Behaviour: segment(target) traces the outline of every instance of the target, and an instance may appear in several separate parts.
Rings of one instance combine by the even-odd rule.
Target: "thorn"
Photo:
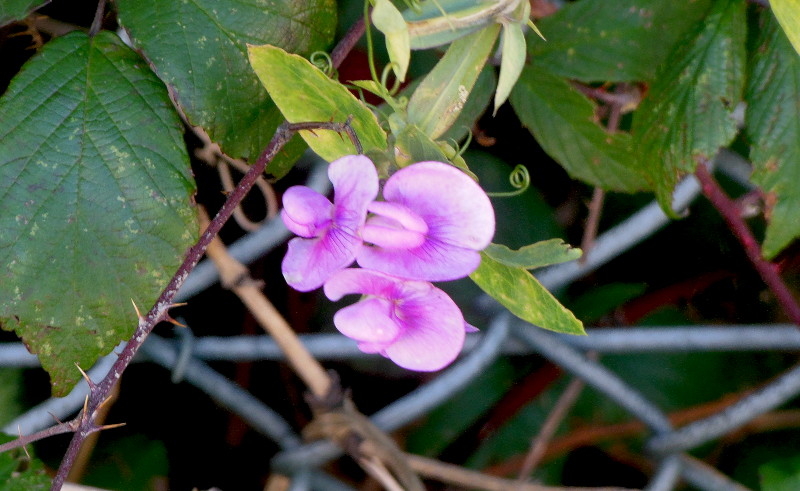
[[[98,432],[99,431],[116,428],[124,426],[128,423],[123,422],[123,423],[112,424],[108,425],[103,425],[97,428]]]
[[[88,407],[88,394],[85,398],[83,409],[83,418],[85,418],[87,417]]]
[[[310,133],[316,137],[318,137],[318,136],[314,129],[308,129],[307,131],[311,132]]]
[[[141,320],[143,318],[138,308],[138,307],[133,299],[131,299],[131,301],[135,310],[137,317],[137,319]]]
[[[63,424],[63,423],[56,415],[51,412],[48,412],[49,415],[59,424]]]
[[[165,314],[164,319],[172,324],[180,327],[187,328],[188,326],[184,324],[181,323],[173,318],[168,314]]]
[[[76,362],[75,364],[84,379],[87,383],[90,389],[91,390],[95,390],[93,389],[97,386],[95,384],[84,371]]]
[[[95,414],[96,413],[102,409],[106,404],[110,402],[114,399],[114,395],[110,395],[100,403],[95,410]]]
[[[168,306],[169,309],[173,308],[180,307],[188,305],[188,303],[186,302],[182,302],[178,303],[174,303]]]
[[[26,454],[27,457],[30,461],[31,457],[27,449],[26,444],[25,446],[23,443],[22,448]],[[24,438],[21,432],[21,427],[22,426],[18,425],[18,434],[20,439]]]

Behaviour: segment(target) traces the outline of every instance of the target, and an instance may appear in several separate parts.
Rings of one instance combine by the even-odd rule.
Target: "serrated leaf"
[[[546,72],[534,64],[525,68],[518,83],[512,91],[510,100],[515,111],[522,122],[531,132],[545,151],[574,177],[592,185],[608,190],[631,192],[649,188],[648,183],[639,171],[630,135],[626,133],[610,133],[598,124],[594,104],[587,98],[576,90],[563,78]]]
[[[442,58],[415,90],[408,103],[408,122],[417,125],[423,133],[435,140],[451,127],[464,107],[470,92],[492,49],[501,27],[495,24],[460,39],[452,43]]]
[[[674,216],[671,206],[671,194],[681,176],[695,171],[699,160],[712,158],[720,148],[729,144],[738,132],[733,113],[742,96],[744,76],[746,27],[745,4],[738,0],[717,0],[707,18],[698,25],[696,36],[670,56],[634,116],[633,133],[637,144],[641,167],[655,189],[658,200],[665,212]]]
[[[581,249],[572,247],[561,239],[550,239],[525,246],[517,250],[513,250],[502,244],[491,244],[483,251],[491,258],[507,266],[526,269],[533,269],[574,260],[580,258],[582,254]]]
[[[785,33],[795,50],[797,54],[800,54],[800,0],[770,0],[770,7]]]
[[[526,47],[525,38],[520,24],[514,23],[510,23],[503,26],[502,43],[502,56],[501,65],[496,94],[494,100],[494,115],[500,106],[505,102],[518,79],[525,64],[526,52]]]
[[[264,148],[283,119],[250,67],[246,44],[272,44],[294,52],[306,53],[325,48],[332,38],[336,24],[336,9],[333,0],[310,0],[302,2],[291,0],[203,0],[193,1],[153,0],[119,0],[117,4],[120,23],[128,32],[135,46],[143,52],[161,79],[173,90],[175,97],[191,124],[202,126],[228,155],[254,160]]]
[[[387,146],[386,135],[378,123],[373,113],[350,93],[343,85],[329,78],[307,60],[299,56],[290,54],[276,46],[249,46],[250,60],[253,69],[288,122],[327,121],[345,121],[349,115],[353,116],[352,126],[362,145],[365,152],[372,150],[385,151]],[[314,132],[302,131],[301,135],[308,145],[325,160],[332,161],[342,156],[356,153],[356,149],[347,137],[328,131],[318,131]]]
[[[397,77],[400,81],[404,81],[410,60],[410,39],[407,25],[401,13],[390,0],[375,0],[375,5],[372,12],[372,21],[376,28],[384,34],[386,43],[387,51],[391,60],[394,64],[393,69]]]
[[[485,252],[481,252],[481,262],[478,269],[469,276],[479,287],[504,306],[513,314],[525,321],[540,327],[557,332],[569,334],[585,334],[582,323],[568,310],[564,307],[526,269],[508,266],[493,259]]]
[[[32,11],[49,2],[51,0],[3,0],[0,4],[0,27],[14,21],[24,19]]]
[[[768,224],[762,250],[765,258],[773,258],[794,239],[800,236],[800,136],[800,58],[794,51],[778,25],[768,12],[761,17],[763,25],[751,63],[751,73],[746,93],[748,108],[746,115],[746,129],[749,139],[752,143],[750,157],[754,166],[752,180],[764,190],[766,197]]]
[[[540,29],[547,33],[548,41],[544,41],[532,33],[528,38],[528,49],[532,59],[552,73],[584,82],[607,81],[634,81],[655,79],[657,68],[694,25],[703,18],[710,8],[712,0],[702,0],[678,2],[671,0],[582,0],[568,3],[556,13],[538,21]]]
[[[0,101],[0,263],[6,266],[0,274],[0,315],[5,329],[14,329],[51,375],[53,394],[63,395],[80,376],[75,363],[88,370],[96,359],[130,336],[136,325],[131,299],[144,308],[152,304],[199,233],[191,202],[195,188],[182,136],[183,128],[164,87],[139,56],[108,31],[91,38],[76,31],[46,44],[40,54],[28,61]]]

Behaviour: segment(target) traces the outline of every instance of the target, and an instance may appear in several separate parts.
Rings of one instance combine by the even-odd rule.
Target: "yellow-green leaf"
[[[774,14],[790,41],[796,51],[800,54],[800,0],[770,0],[770,6]]]
[[[384,33],[387,50],[391,60],[394,64],[393,69],[397,77],[400,81],[404,81],[410,60],[410,40],[408,27],[401,13],[390,0],[376,0],[374,8],[372,12],[372,21],[377,29]]]

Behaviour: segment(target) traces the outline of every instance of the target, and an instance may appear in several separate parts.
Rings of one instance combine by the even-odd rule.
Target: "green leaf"
[[[165,84],[172,89],[176,100],[192,125],[201,125],[228,155],[254,160],[270,140],[282,117],[248,64],[246,44],[273,44],[293,52],[309,53],[326,47],[332,38],[336,24],[336,9],[334,0],[311,0],[300,2],[292,0],[214,0],[184,1],[162,0],[118,0],[119,22],[128,32],[135,46],[141,50]]]
[[[741,99],[744,83],[746,25],[745,18],[745,4],[738,0],[718,0],[707,18],[697,26],[697,35],[669,57],[634,117],[633,133],[637,141],[642,169],[656,190],[656,195],[664,211],[672,215],[671,200],[672,191],[682,175],[694,172],[699,160],[712,158],[720,148],[729,144],[738,132],[733,113]]]
[[[708,11],[712,0],[679,1],[667,0],[582,0],[568,3],[556,13],[538,21],[540,29],[547,34],[547,42],[532,34],[528,38],[528,49],[532,59],[549,71],[568,78],[586,82],[605,81],[628,81],[651,80],[656,77],[656,70],[672,50]]]
[[[390,0],[376,0],[372,13],[372,21],[377,29],[384,34],[386,43],[387,51],[391,60],[394,64],[393,69],[397,77],[400,81],[404,81],[410,60],[410,39],[407,25],[401,13]]]
[[[186,250],[197,238],[198,227],[191,203],[195,189],[182,136],[184,130],[163,85],[136,53],[122,43],[116,35],[103,31],[93,38],[77,31],[47,43],[40,54],[30,60],[12,82],[7,93],[0,100],[0,231],[0,262],[6,266],[0,274],[0,316],[4,328],[16,331],[50,374],[54,394],[63,396],[80,377],[76,363],[85,369],[132,334],[137,322],[130,301],[149,308],[181,261]]]
[[[395,143],[397,164],[401,167],[417,162],[428,161],[432,160],[435,161],[446,162],[447,158],[443,151],[439,146],[423,133],[413,124],[407,124],[396,137]]]
[[[510,267],[528,269],[533,269],[574,260],[580,258],[582,254],[581,249],[572,247],[561,239],[550,239],[525,246],[517,250],[513,250],[501,244],[490,244],[483,252],[496,261]]]
[[[497,88],[494,100],[494,115],[500,106],[505,102],[518,79],[525,64],[526,53],[525,46],[526,48],[525,38],[520,24],[514,23],[510,23],[503,26],[502,45],[502,56],[500,72]]]
[[[409,101],[408,108],[408,121],[416,125],[433,140],[438,139],[456,120],[464,106],[471,90],[493,47],[501,26],[495,24],[458,40],[452,43],[446,53],[415,90]]]
[[[771,9],[789,40],[797,53],[800,54],[800,0],[771,0],[770,5]]]
[[[0,491],[44,491],[50,489],[51,480],[46,471],[42,462],[37,458],[29,458],[24,449],[18,448],[0,454]],[[0,435],[0,443],[5,443],[14,440],[14,436]]]
[[[610,133],[598,124],[594,104],[575,89],[564,78],[548,73],[535,64],[524,68],[519,82],[511,92],[511,103],[520,120],[531,132],[545,151],[573,177],[592,185],[608,190],[631,192],[649,187],[644,177],[638,169],[630,135],[626,133]]]
[[[512,313],[523,320],[540,327],[557,332],[571,334],[585,334],[582,323],[571,312],[565,308],[525,269],[508,266],[493,259],[487,253],[481,252],[481,265],[469,276],[478,286],[508,309]]]
[[[752,180],[762,188],[766,196],[768,224],[762,252],[766,258],[773,258],[794,239],[800,236],[800,122],[800,60],[770,14],[766,12],[762,17],[763,26],[751,63],[751,74],[746,93],[748,108],[746,115],[746,129],[748,137],[752,144],[750,156],[754,166]]]
[[[446,141],[461,141],[471,130],[475,124],[485,111],[492,99],[492,95],[495,91],[497,82],[497,78],[494,67],[489,66],[485,66],[479,75],[464,106],[456,119],[451,126],[439,139]]]
[[[24,19],[31,12],[41,6],[50,1],[51,0],[3,0],[0,4],[0,27],[14,21]]]
[[[402,13],[407,22],[411,40],[411,48],[417,50],[430,48],[449,44],[482,28],[496,22],[497,16],[508,16],[519,6],[520,0],[492,0],[488,1],[462,0],[439,0],[421,3],[417,8],[410,8]]]
[[[386,151],[387,146],[386,135],[378,123],[373,113],[358,100],[341,84],[329,78],[307,60],[299,56],[290,54],[276,46],[249,46],[250,58],[253,69],[288,122],[329,121],[345,121],[349,115],[353,116],[352,126],[362,145],[365,152],[372,150]],[[308,145],[325,160],[332,161],[342,156],[356,153],[356,149],[346,136],[342,136],[330,131],[318,131],[314,132],[302,131],[301,135]]]
[[[800,455],[794,455],[771,461],[759,467],[759,472],[762,491],[795,491],[800,488]]]

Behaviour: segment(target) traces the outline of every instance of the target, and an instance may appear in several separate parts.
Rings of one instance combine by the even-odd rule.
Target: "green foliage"
[[[32,11],[48,2],[50,0],[3,0],[0,4],[0,26],[7,24],[14,21],[23,19]]]
[[[610,133],[598,124],[594,104],[570,85],[566,79],[549,73],[534,63],[523,70],[519,83],[511,93],[511,103],[523,124],[528,127],[543,149],[574,177],[603,189],[632,192],[646,188],[647,182],[638,170],[631,137],[625,133]]]
[[[263,149],[282,120],[281,115],[249,66],[247,44],[272,44],[293,52],[308,53],[324,48],[331,41],[336,23],[336,10],[334,0],[312,0],[301,2],[291,0],[259,1],[226,0],[210,2],[187,2],[167,0],[121,0],[117,3],[120,23],[128,32],[136,47],[141,50],[161,79],[172,89],[176,100],[192,125],[202,126],[228,155],[254,160]],[[300,156],[295,146],[294,157]]]
[[[774,14],[797,53],[800,54],[800,1],[796,0],[770,0],[770,6]]]
[[[550,239],[525,246],[517,250],[512,250],[502,244],[491,244],[483,251],[493,259],[508,266],[529,269],[533,269],[578,259],[582,254],[581,250],[564,243],[562,239]]]
[[[746,30],[745,4],[738,0],[720,0],[715,2],[709,16],[698,24],[695,36],[668,57],[634,117],[633,129],[642,170],[649,180],[663,209],[672,215],[671,194],[680,176],[694,172],[699,161],[713,158],[719,149],[731,143],[738,131],[734,111],[741,99],[744,85],[745,45]]]
[[[759,471],[762,491],[794,491],[800,488],[800,455],[793,455],[781,459],[777,459],[760,466]]]
[[[410,38],[408,28],[401,13],[390,0],[375,0],[375,6],[372,12],[371,18],[376,28],[380,30],[384,35],[386,39],[386,46],[391,60],[394,64],[393,68],[396,75],[400,81],[404,81],[410,60]]]
[[[582,323],[568,310],[564,307],[524,268],[508,266],[493,259],[485,252],[481,252],[481,265],[469,276],[478,286],[518,317],[534,325],[553,331],[570,334],[585,334]]]
[[[195,189],[183,140],[181,124],[170,103],[166,90],[138,55],[120,42],[116,35],[105,31],[93,38],[78,32],[53,40],[24,67],[0,102],[0,259],[6,267],[0,275],[0,315],[4,328],[16,330],[52,377],[53,394],[64,395],[80,376],[75,364],[85,368],[133,333],[137,321],[130,300],[151,306],[197,236],[196,218],[189,201]]]
[[[107,441],[97,449],[87,470],[87,474],[83,481],[88,485],[103,489],[113,489],[119,491],[133,491],[157,489],[156,479],[166,479],[169,473],[169,455],[163,442],[149,439],[143,435],[133,435],[128,437]]]
[[[800,130],[800,57],[792,48],[778,25],[768,12],[760,17],[763,25],[753,54],[746,96],[748,107],[746,114],[747,135],[752,144],[750,156],[754,166],[753,182],[760,186],[766,194],[768,225],[763,245],[763,256],[773,258],[794,239],[800,236]]]
[[[416,125],[433,140],[437,139],[453,125],[466,102],[470,92],[494,45],[500,29],[500,25],[493,25],[455,41],[432,71],[427,75],[414,92],[408,103],[408,122]]]
[[[43,491],[49,489],[51,482],[41,461],[36,458],[29,458],[24,449],[18,448],[0,454],[0,491]],[[12,440],[15,438],[5,435],[0,435],[0,444]]]
[[[532,34],[528,36],[530,58],[552,73],[584,82],[609,81],[623,82],[650,80],[656,78],[656,70],[676,45],[682,41],[688,29],[692,29],[697,22],[701,21],[713,0],[678,1],[662,0],[618,0],[611,2],[604,0],[582,0],[567,4],[556,13],[541,20],[538,25],[547,38],[546,42]]]
[[[384,151],[387,146],[385,134],[379,125],[374,115],[339,83],[330,79],[308,61],[299,56],[290,54],[275,46],[249,46],[250,58],[253,69],[288,122],[329,121],[343,121],[352,115],[353,119],[352,126],[359,138],[365,152],[372,150]],[[309,146],[325,160],[332,161],[345,155],[356,153],[354,146],[347,138],[334,133],[321,131],[313,132],[303,131],[301,135]]]

